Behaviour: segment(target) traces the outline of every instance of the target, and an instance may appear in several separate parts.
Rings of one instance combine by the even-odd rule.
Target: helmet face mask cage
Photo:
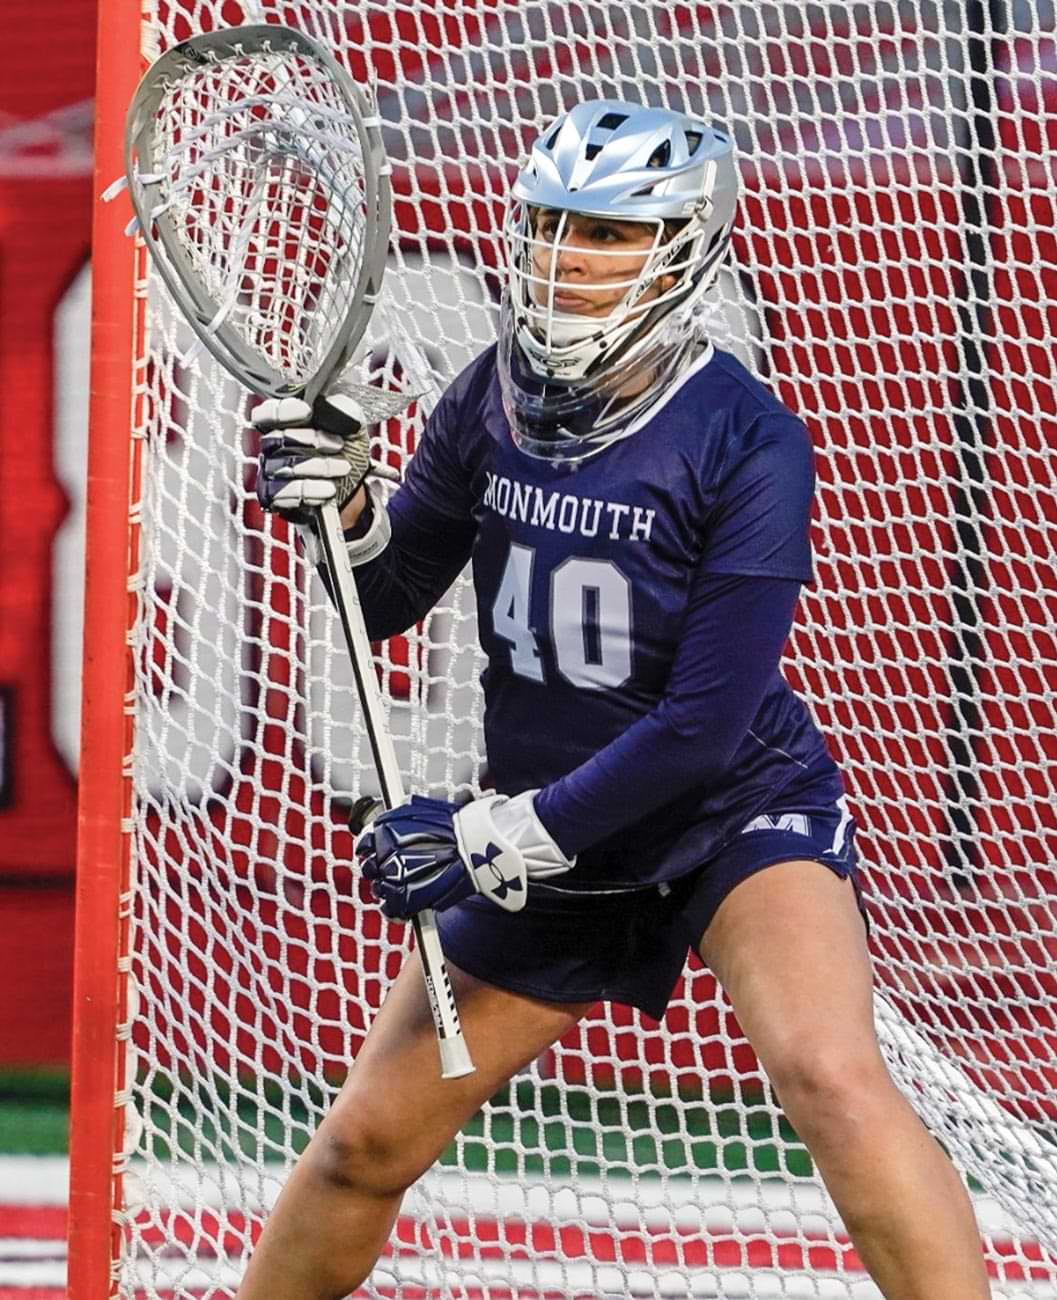
[[[684,275],[691,263],[694,235],[685,228],[671,232],[671,224],[655,218],[635,223],[651,236],[648,247],[595,249],[590,252],[591,261],[600,268],[604,279],[565,284],[558,275],[562,257],[572,251],[583,252],[567,241],[571,226],[569,211],[551,213],[514,201],[510,206],[504,230],[509,256],[511,294],[522,325],[521,345],[545,373],[571,378],[582,372],[587,374],[602,356],[585,358],[580,343],[597,342],[601,353],[617,354],[620,344],[633,335],[645,315],[672,307],[693,288]],[[605,315],[563,312],[555,302],[556,292],[572,288],[581,296],[620,295]],[[539,228],[549,218],[554,226],[553,235],[544,235]],[[672,277],[672,284],[664,288],[660,281]]]
[[[580,459],[612,443],[658,396],[703,342],[695,310],[715,277],[729,245],[738,185],[730,140],[703,123],[674,112],[609,101],[581,104],[546,131],[516,181],[504,224],[510,274],[501,318],[499,364],[505,404],[515,442],[529,453],[563,460]],[[643,237],[610,247],[578,237],[591,219],[617,227],[643,226]],[[571,253],[590,258],[590,277],[563,277],[561,261]],[[562,310],[557,295],[573,296],[581,310]]]

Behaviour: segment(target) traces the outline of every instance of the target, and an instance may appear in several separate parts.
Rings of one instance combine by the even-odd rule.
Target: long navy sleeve
[[[698,573],[688,601],[684,630],[665,694],[656,707],[573,771],[543,788],[535,800],[538,815],[565,853],[574,854],[659,809],[693,787],[705,787],[724,775],[749,730],[766,692],[778,672],[779,661],[791,627],[801,583],[795,579]]]

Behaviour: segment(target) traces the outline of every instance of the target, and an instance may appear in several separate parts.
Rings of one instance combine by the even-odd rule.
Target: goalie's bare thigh
[[[449,970],[475,1072],[460,1079],[441,1079],[435,1030],[416,956],[407,960],[369,1031],[348,1078],[309,1148],[322,1173],[341,1181],[357,1182],[369,1178],[376,1193],[395,1192],[407,1186],[431,1166],[457,1131],[515,1073],[576,1024],[592,1003],[549,1003],[494,987],[449,964]]]
[[[729,995],[740,1023],[780,1095],[824,1090],[828,1082],[875,1081],[885,1075],[873,1022],[872,975],[865,927],[852,883],[818,861],[799,860],[781,862],[745,879],[722,902],[701,940],[699,952]]]

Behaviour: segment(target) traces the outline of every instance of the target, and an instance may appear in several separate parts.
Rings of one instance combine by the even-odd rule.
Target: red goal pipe
[[[116,1292],[110,1278],[117,1237],[112,1215],[119,1204],[120,1181],[114,1167],[121,1140],[121,1117],[114,1100],[124,1066],[116,1030],[124,1015],[125,991],[119,967],[127,926],[121,919],[121,899],[127,887],[128,839],[122,828],[129,798],[122,768],[130,737],[130,721],[123,710],[132,668],[126,634],[133,613],[127,578],[136,561],[136,539],[130,525],[130,496],[135,487],[132,442],[135,244],[122,233],[131,211],[126,200],[103,205],[97,196],[123,171],[124,114],[140,75],[140,6],[127,0],[99,0],[95,148],[95,205],[93,225],[92,335],[82,722],[77,857],[68,1297],[72,1300],[103,1300]]]

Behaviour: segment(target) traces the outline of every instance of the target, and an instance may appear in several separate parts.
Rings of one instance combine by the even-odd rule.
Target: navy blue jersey
[[[690,374],[640,430],[575,465],[559,465],[527,456],[513,445],[501,404],[492,348],[465,370],[436,405],[401,490],[389,505],[394,544],[377,560],[358,571],[369,628],[376,637],[406,627],[439,597],[468,559],[472,558],[480,641],[487,656],[485,734],[490,778],[501,793],[542,787],[536,809],[563,849],[580,854],[577,869],[561,879],[561,891],[613,889],[657,883],[693,870],[783,791],[829,783],[836,799],[841,780],[807,711],[777,672],[800,584],[812,578],[808,526],[813,487],[813,457],[805,426],[731,356],[716,350]]]

